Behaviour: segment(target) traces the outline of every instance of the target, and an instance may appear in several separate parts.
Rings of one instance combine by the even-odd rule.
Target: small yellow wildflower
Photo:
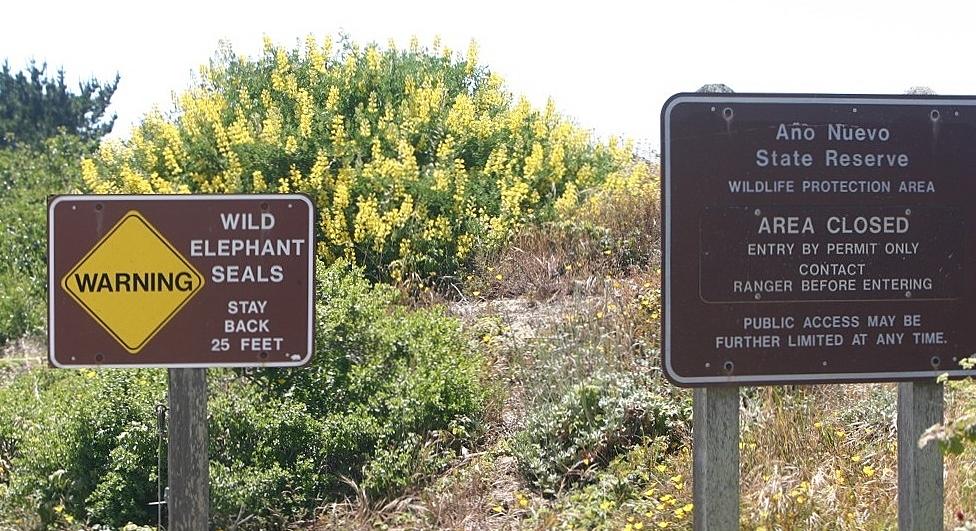
[[[657,523],[657,526],[662,529],[667,528],[669,527],[669,523],[665,521],[661,521]]]
[[[660,473],[664,473],[667,469],[665,465],[661,464],[660,464],[655,467],[655,469]]]
[[[819,421],[818,421],[814,423],[814,427],[818,429],[822,428],[823,427],[823,423]]]
[[[644,526],[642,522],[636,522],[634,525],[634,529],[637,530],[639,530],[643,529]]]
[[[851,461],[855,463],[859,463],[862,459],[860,455],[859,455],[856,454],[851,456]]]
[[[493,511],[497,513],[500,513],[504,511],[504,509],[501,505],[497,505],[497,504],[493,506]]]
[[[872,466],[868,465],[865,465],[862,469],[862,473],[867,477],[871,477],[875,474],[875,470]]]

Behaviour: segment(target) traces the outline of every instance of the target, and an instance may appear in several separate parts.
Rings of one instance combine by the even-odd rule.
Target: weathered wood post
[[[898,505],[899,529],[903,531],[943,530],[944,494],[944,467],[942,453],[936,444],[929,444],[921,449],[917,443],[923,432],[931,426],[944,420],[943,385],[935,380],[898,383],[897,429],[898,461]],[[911,87],[905,94],[935,95],[934,91],[927,87]]]
[[[739,386],[699,388],[694,390],[693,415],[693,478],[694,530],[733,530],[739,527]]]
[[[168,477],[169,491],[167,505],[169,520],[167,529],[174,531],[207,531],[209,518],[209,476],[207,406],[208,397],[206,369],[173,368],[168,370],[169,427],[168,432]]]
[[[209,527],[209,488],[207,367],[299,367],[309,362],[314,351],[314,250],[315,210],[310,198],[302,194],[216,195],[179,196],[127,195],[58,196],[49,201],[49,358],[54,367],[168,368],[168,528],[175,531],[206,531]]]
[[[943,421],[944,405],[942,384],[934,382],[907,382],[898,384],[897,436],[898,452],[898,507],[899,529],[903,531],[943,530],[944,495],[943,456],[937,444],[931,443],[920,449],[918,442],[923,432],[932,425]]]
[[[965,177],[975,162],[966,132],[976,126],[976,98],[842,95],[676,94],[662,107],[662,316],[662,368],[676,385],[707,386],[694,392],[695,529],[736,528],[738,488],[738,388],[721,386],[826,382],[900,381],[898,412],[899,527],[903,530],[936,530],[944,528],[944,465],[938,447],[918,447],[921,433],[944,418],[943,388],[935,379],[940,373],[967,376],[954,353],[972,351],[973,333],[965,318],[976,310],[963,285],[969,220],[965,200],[976,191]],[[731,92],[723,86],[705,86],[698,92]],[[909,94],[932,94],[928,89],[912,89]]]
[[[693,512],[694,530],[734,530],[739,528],[739,386],[734,386],[695,388],[693,398]],[[732,93],[731,89],[723,84],[709,84],[701,87],[698,92]]]

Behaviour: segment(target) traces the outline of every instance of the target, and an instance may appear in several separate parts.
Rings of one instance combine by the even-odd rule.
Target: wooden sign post
[[[738,385],[895,381],[899,383],[899,524],[902,529],[942,529],[943,466],[938,447],[918,448],[921,432],[943,419],[942,386],[935,381],[942,373],[954,378],[976,375],[959,363],[976,349],[976,330],[969,322],[976,313],[976,291],[967,280],[976,268],[976,216],[969,199],[976,196],[976,152],[969,147],[976,134],[976,98],[909,95],[732,94],[724,92],[674,95],[662,109],[663,329],[662,363],[665,374],[677,385],[696,387],[694,411],[695,529],[738,529]]]
[[[693,400],[693,485],[694,527],[695,531],[716,530],[739,530],[739,486],[740,482],[739,437],[739,386],[724,386],[722,387],[695,388]]]
[[[933,425],[943,421],[944,402],[943,397],[943,384],[934,382],[906,382],[898,384],[897,435],[898,461],[898,513],[899,529],[903,531],[943,530],[944,496],[944,468],[942,452],[936,443],[931,443],[920,449],[918,442],[924,431]]]
[[[168,431],[168,461],[169,489],[167,501],[169,530],[174,531],[207,531],[209,519],[209,472],[207,406],[208,398],[206,369],[177,369],[168,369],[168,400],[170,415]]]
[[[944,389],[941,383],[929,381],[915,381],[898,383],[897,416],[898,508],[899,530],[906,531],[942,530],[944,521],[944,470],[943,455],[937,445],[931,443],[924,448],[918,447],[918,441],[926,429],[944,421]],[[936,95],[929,88],[920,87],[908,90],[907,94]]]
[[[733,531],[739,529],[739,517],[740,459],[739,386],[696,387],[693,397],[693,523],[695,531]],[[697,92],[706,93],[732,93],[731,89],[722,84],[704,86]]]
[[[296,194],[266,195],[125,196],[118,195],[58,196],[49,202],[49,360],[53,366],[67,368],[94,367],[169,368],[168,529],[175,531],[205,531],[209,525],[209,478],[206,371],[208,367],[297,367],[308,363],[314,350],[314,209],[310,198]]]

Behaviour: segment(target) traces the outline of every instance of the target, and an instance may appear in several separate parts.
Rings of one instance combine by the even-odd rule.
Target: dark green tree
[[[59,69],[53,77],[47,76],[47,63],[39,65],[32,60],[24,71],[15,73],[11,71],[8,61],[4,61],[0,75],[0,148],[16,144],[37,146],[45,139],[57,134],[60,129],[86,140],[95,140],[111,131],[116,115],[105,118],[105,114],[119,81],[118,73],[113,81],[104,83],[93,78],[79,83],[78,91],[74,92],[67,86],[63,69]]]

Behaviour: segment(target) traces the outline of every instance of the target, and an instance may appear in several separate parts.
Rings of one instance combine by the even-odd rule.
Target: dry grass
[[[743,424],[741,443],[743,519],[753,527],[764,526],[768,529],[886,529],[893,525],[896,466],[895,436],[891,424],[894,403],[893,386],[874,385],[768,387],[757,389]]]
[[[534,494],[517,470],[507,444],[524,422],[527,409],[542,407],[597,366],[622,371],[656,370],[659,328],[660,306],[657,201],[619,196],[614,201],[583,213],[571,222],[527,230],[504,253],[483,261],[477,276],[466,280],[454,308],[494,359],[494,378],[499,382],[503,401],[489,431],[495,435],[441,477],[396,502],[377,505],[363,499],[333,505],[320,521],[323,528],[460,529],[546,529],[572,526],[601,529],[687,529],[692,525],[689,515],[675,510],[689,500],[691,485],[690,433],[681,433],[677,452],[663,454],[641,444],[622,453],[610,463],[601,463],[595,481],[564,489],[554,496]],[[743,389],[741,436],[741,512],[743,529],[891,529],[897,525],[897,462],[894,384],[860,384],[856,385],[786,386]],[[976,460],[971,453],[946,458],[946,525],[952,527],[976,508]],[[950,392],[946,414],[951,418],[971,395]],[[557,363],[546,364],[542,352],[554,353]]]
[[[656,347],[657,275],[649,271],[624,279],[601,279],[596,295],[559,297],[545,304],[526,299],[458,303],[454,308],[495,357],[495,377],[507,391],[500,413],[492,418],[494,436],[430,484],[393,502],[375,503],[362,499],[331,505],[321,516],[317,529],[545,529],[571,526],[619,530],[640,523],[645,530],[666,522],[668,529],[688,529],[692,523],[687,515],[674,516],[677,507],[687,503],[691,487],[690,434],[683,434],[685,452],[633,461],[637,466],[607,465],[595,483],[568,488],[554,497],[534,494],[517,470],[505,442],[518,430],[524,416],[526,382],[519,377],[539,341],[557,341],[569,345],[606,342],[612,335],[621,346],[641,342]],[[897,524],[897,472],[894,416],[896,400],[893,383],[744,388],[741,440],[741,512],[743,529],[828,529],[851,530],[891,529]],[[970,454],[946,459],[946,525],[958,524],[957,512],[967,517],[976,505],[976,459]],[[648,360],[628,354],[625,347],[609,358],[600,358],[623,369],[646,370]],[[949,394],[947,413],[950,418],[970,395]],[[672,477],[680,477],[684,489],[676,490]]]
[[[615,195],[611,202],[594,202],[581,209],[575,217],[537,227],[529,227],[518,236],[512,244],[497,255],[481,258],[475,268],[478,273],[467,282],[466,293],[491,299],[519,297],[528,297],[538,300],[548,300],[567,295],[587,296],[599,294],[606,278],[627,278],[656,268],[660,261],[660,211],[655,194],[649,193],[641,195]]]

